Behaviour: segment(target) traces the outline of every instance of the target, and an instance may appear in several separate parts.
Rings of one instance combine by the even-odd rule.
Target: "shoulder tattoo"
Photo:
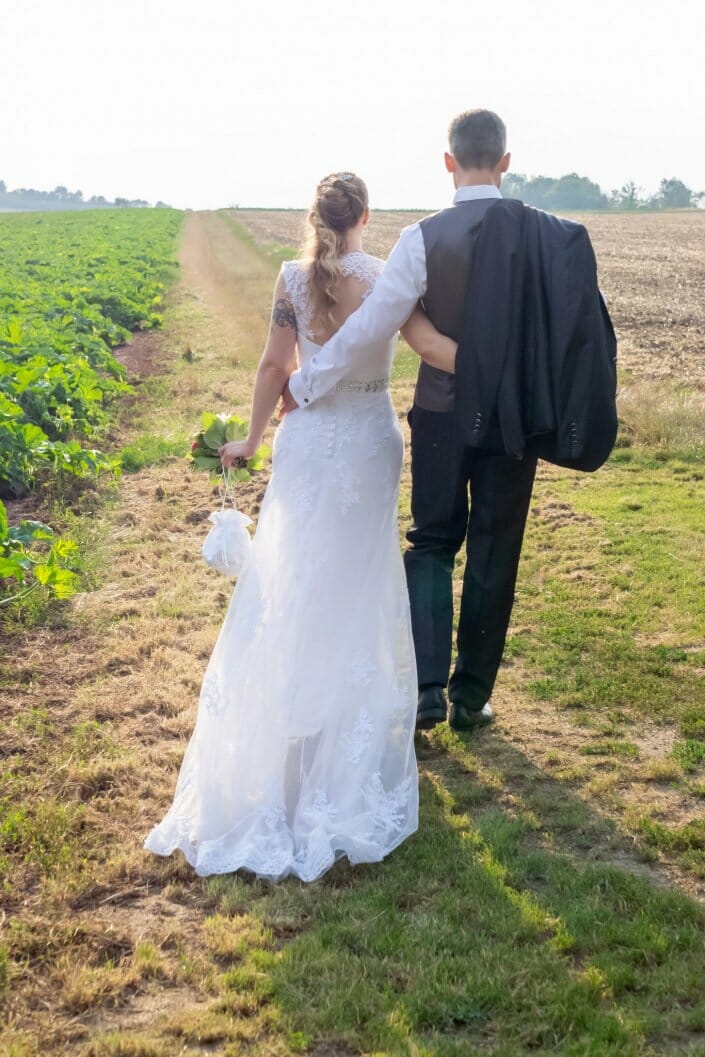
[[[296,331],[296,317],[292,302],[284,298],[280,298],[275,302],[272,313],[272,324],[281,327],[291,327]]]

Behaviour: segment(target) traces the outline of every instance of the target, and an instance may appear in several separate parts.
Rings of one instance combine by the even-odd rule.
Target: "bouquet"
[[[246,439],[249,427],[247,420],[235,415],[216,414],[207,412],[201,417],[202,427],[194,437],[188,457],[195,469],[206,470],[217,476],[222,476],[227,484],[231,481],[250,481],[252,471],[256,472],[263,469],[265,460],[271,450],[263,444],[250,460],[238,460],[234,469],[225,473],[217,450],[226,442]]]
[[[237,509],[235,498],[230,488],[231,481],[250,481],[252,473],[263,469],[265,459],[270,449],[262,445],[252,458],[239,460],[234,469],[224,470],[217,450],[228,441],[244,440],[247,436],[249,425],[245,419],[232,415],[205,413],[202,417],[202,427],[194,438],[189,455],[189,460],[196,469],[205,470],[221,478],[222,505],[220,510],[211,513],[208,519],[212,526],[203,544],[202,555],[208,565],[227,576],[240,576],[250,558],[251,540],[247,527],[252,520]],[[232,508],[226,509],[226,500],[231,502]]]

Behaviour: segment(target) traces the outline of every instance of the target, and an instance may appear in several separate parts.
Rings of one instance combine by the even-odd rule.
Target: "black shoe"
[[[423,688],[419,691],[416,724],[416,730],[429,730],[446,720],[447,706],[443,688],[435,685]]]
[[[457,731],[467,731],[481,726],[485,726],[494,721],[494,713],[489,701],[481,710],[471,710],[464,706],[458,703],[451,703],[449,718],[449,724],[451,728]]]

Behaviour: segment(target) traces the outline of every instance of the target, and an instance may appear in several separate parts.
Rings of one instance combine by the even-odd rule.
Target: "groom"
[[[446,686],[450,702],[449,724],[455,730],[469,730],[494,720],[490,699],[502,655],[513,602],[518,565],[537,461],[530,442],[520,451],[509,452],[501,425],[510,433],[516,422],[501,423],[494,408],[487,414],[468,396],[467,372],[456,387],[455,376],[421,362],[409,421],[411,430],[412,520],[405,557],[419,684],[417,729],[428,729],[447,719]],[[489,335],[489,364],[482,363],[473,347],[473,367],[483,383],[497,373],[511,374],[511,357],[498,369],[499,349],[494,346],[493,319],[509,320],[517,307],[510,302],[511,266],[487,269],[485,257],[474,259],[486,215],[501,199],[500,184],[509,164],[504,123],[494,112],[476,109],[461,114],[451,122],[445,164],[456,188],[452,206],[403,230],[371,295],[309,363],[291,375],[284,397],[285,409],[305,407],[330,390],[347,370],[349,353],[390,336],[405,323],[419,301],[436,329],[460,343],[457,368],[467,351],[468,301],[473,292],[472,279],[479,267],[499,285],[498,297],[484,297],[475,312],[477,324]],[[465,539],[467,548],[457,636],[457,659],[450,675],[453,622],[452,568]],[[493,225],[499,243],[526,242],[525,231],[511,209]],[[505,252],[508,262],[517,259],[517,244]],[[539,402],[529,381],[531,409]],[[570,436],[575,439],[575,421],[570,422]],[[584,275],[578,267],[578,286]]]

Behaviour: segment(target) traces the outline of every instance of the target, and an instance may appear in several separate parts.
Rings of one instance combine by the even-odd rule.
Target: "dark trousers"
[[[410,600],[419,687],[432,685],[449,686],[449,699],[473,710],[481,709],[491,696],[501,658],[514,599],[516,577],[537,462],[533,455],[518,459],[505,455],[459,447],[455,439],[452,413],[433,412],[414,406],[409,416],[411,431],[412,498],[411,503],[413,526],[407,534],[409,545],[404,557]],[[452,576],[455,558],[466,538],[467,553],[457,637],[457,660],[449,683],[453,624]]]

